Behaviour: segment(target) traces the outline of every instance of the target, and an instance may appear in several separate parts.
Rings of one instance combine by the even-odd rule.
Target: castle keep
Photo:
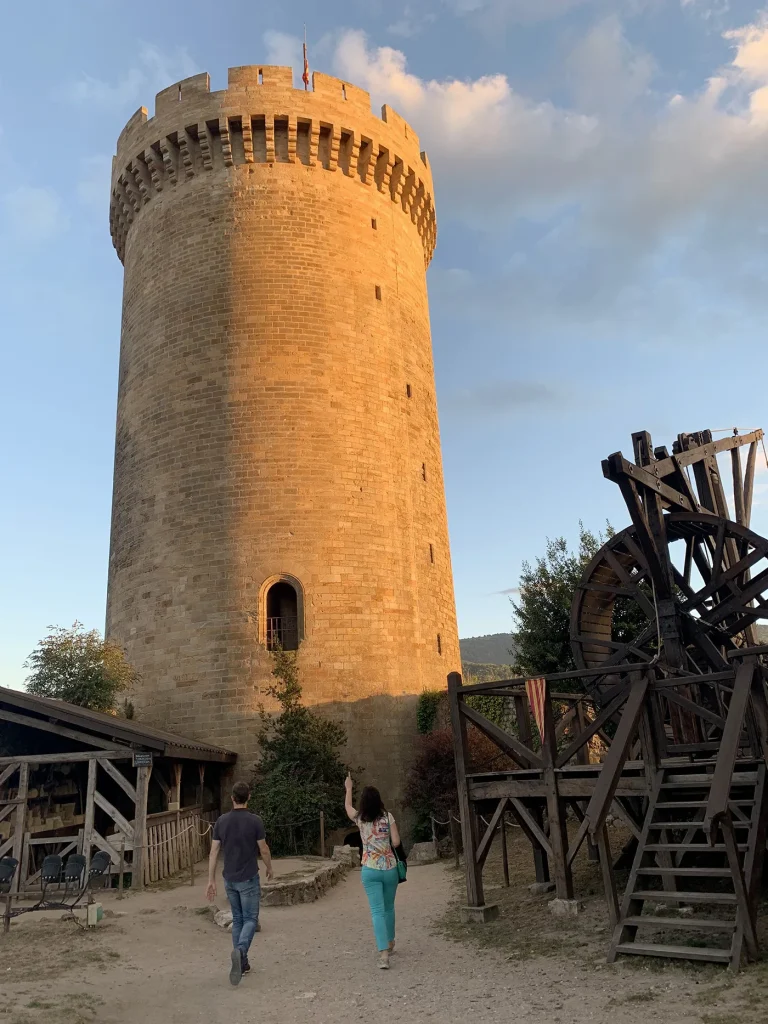
[[[258,709],[272,680],[270,647],[297,648],[305,701],[329,710],[349,731],[349,759],[395,799],[413,748],[416,696],[425,688],[444,688],[447,673],[460,667],[443,485],[425,272],[434,248],[436,229],[430,169],[413,129],[387,106],[375,117],[366,91],[317,73],[311,91],[293,89],[291,68],[254,66],[229,69],[228,89],[211,93],[207,73],[187,79],[157,94],[154,118],[142,107],[121,132],[113,165],[110,217],[112,239],[125,269],[107,622],[107,634],[123,643],[142,680],[132,697],[141,720],[238,751],[244,775],[257,753]]]

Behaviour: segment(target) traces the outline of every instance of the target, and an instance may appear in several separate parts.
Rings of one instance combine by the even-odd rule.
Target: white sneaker
[[[389,951],[387,950],[379,953],[378,967],[381,969],[389,969],[390,965],[389,960]]]

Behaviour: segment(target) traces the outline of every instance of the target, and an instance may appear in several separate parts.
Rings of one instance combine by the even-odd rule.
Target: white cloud
[[[85,73],[76,81],[65,87],[63,94],[70,101],[104,108],[129,106],[136,103],[144,105],[150,103],[155,94],[175,82],[194,75],[202,70],[184,48],[168,53],[151,44],[143,44],[134,66],[123,72],[115,82],[108,82]]]
[[[58,196],[51,188],[22,185],[5,193],[2,198],[4,236],[6,241],[22,244],[40,244],[50,240],[67,229],[69,221]]]
[[[295,75],[301,76],[303,65],[303,57],[302,40],[297,37],[280,32],[271,30],[264,33],[263,38],[267,51],[265,63],[271,65],[292,67]]]
[[[697,90],[671,97],[656,91],[653,61],[628,44],[615,17],[599,22],[575,48],[567,65],[573,100],[570,106],[534,100],[517,90],[503,74],[468,80],[423,80],[409,71],[404,54],[390,47],[370,48],[361,32],[346,32],[338,43],[334,63],[340,74],[369,88],[376,102],[387,101],[413,124],[429,154],[434,172],[439,222],[452,218],[492,233],[509,235],[520,222],[535,226],[537,237],[527,243],[522,259],[501,260],[495,282],[484,278],[446,281],[444,271],[433,275],[433,288],[450,303],[461,292],[466,305],[524,316],[592,321],[607,316],[616,331],[618,311],[631,319],[637,310],[646,328],[655,317],[670,329],[687,317],[702,317],[695,329],[706,336],[718,326],[718,317],[768,315],[764,260],[768,235],[768,192],[764,184],[768,155],[768,22],[763,20],[726,34],[733,58]],[[728,298],[736,300],[738,315],[726,310]]]

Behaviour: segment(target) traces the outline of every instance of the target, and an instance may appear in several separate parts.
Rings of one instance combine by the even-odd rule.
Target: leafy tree
[[[605,541],[613,536],[616,531],[606,522],[606,535],[592,533],[580,523],[579,544],[575,551],[569,550],[567,541],[562,537],[547,541],[544,555],[536,559],[534,563],[524,562],[521,573],[519,602],[512,601],[516,627],[513,631],[516,654],[515,673],[526,676],[570,671],[576,668],[570,642],[570,624],[571,606],[577,586],[587,565]],[[647,622],[645,615],[636,602],[620,597],[614,605],[613,633],[616,640],[625,641],[637,635]],[[565,689],[567,683],[557,684]]]
[[[103,639],[97,630],[86,631],[81,623],[76,621],[71,628],[49,626],[50,633],[40,642],[24,664],[32,670],[26,681],[26,690],[34,695],[62,700],[97,711],[114,713],[118,695],[133,685],[139,676],[127,660],[123,649],[113,641]]]
[[[341,827],[346,821],[344,806],[344,781],[348,768],[341,759],[339,752],[346,740],[345,731],[340,725],[313,712],[301,703],[302,694],[295,652],[279,650],[274,653],[273,675],[277,681],[267,692],[279,702],[281,711],[274,719],[262,710],[262,726],[260,734],[261,757],[255,769],[250,806],[262,816],[273,852],[279,855],[307,853],[317,844],[319,829],[319,811],[324,810],[328,830]]]

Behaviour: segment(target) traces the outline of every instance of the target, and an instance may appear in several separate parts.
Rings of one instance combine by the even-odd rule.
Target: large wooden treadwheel
[[[682,668],[694,674],[727,669],[727,652],[748,642],[751,624],[768,614],[768,541],[746,527],[713,515],[672,511],[663,516],[674,582],[673,598],[677,609],[686,663]],[[659,653],[659,627],[655,594],[648,563],[633,525],[610,539],[588,564],[575,596],[571,616],[571,641],[578,668],[649,662]],[[623,604],[623,616],[616,614]]]

